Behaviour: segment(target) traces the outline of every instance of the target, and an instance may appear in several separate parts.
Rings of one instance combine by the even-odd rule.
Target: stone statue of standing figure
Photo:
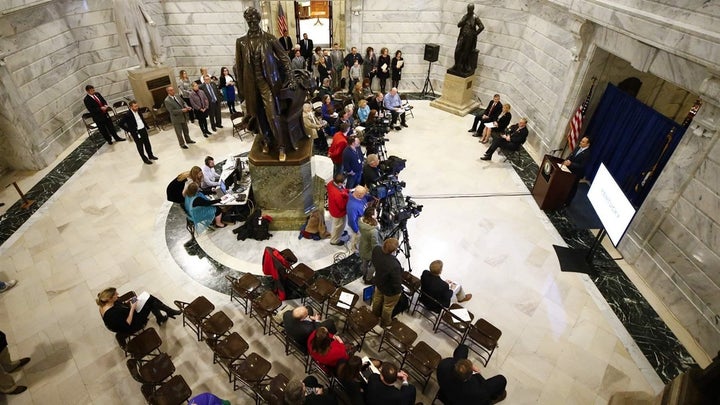
[[[244,119],[251,131],[263,135],[263,153],[268,154],[272,151],[278,151],[278,161],[286,161],[286,151],[297,150],[301,141],[306,138],[302,123],[302,106],[309,91],[313,90],[314,82],[307,71],[301,70],[291,71],[289,57],[277,38],[261,29],[260,25],[261,15],[255,8],[250,7],[243,13],[248,26],[247,34],[237,39],[236,48],[235,67],[239,84],[238,89],[239,96],[245,99],[247,114]]]
[[[473,74],[477,66],[477,61],[478,51],[476,50],[477,42],[477,36],[484,30],[484,26],[479,18],[474,13],[474,4],[468,4],[466,13],[457,25],[460,29],[454,55],[455,65],[448,70],[448,73],[463,77],[468,77]]]
[[[154,66],[160,65],[164,62],[165,58],[164,48],[155,23],[142,2],[142,0],[113,0],[114,16],[118,31],[119,40],[121,44],[128,52],[135,54],[141,67]]]

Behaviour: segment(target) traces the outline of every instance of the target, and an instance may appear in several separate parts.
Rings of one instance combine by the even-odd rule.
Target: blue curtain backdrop
[[[586,177],[591,181],[594,177],[602,161],[636,208],[640,206],[684,134],[685,128],[620,90],[612,84],[608,84],[598,107],[586,128],[585,135],[591,139],[591,154]],[[668,136],[674,127],[674,134]],[[646,184],[640,185],[644,178]],[[657,162],[657,167],[652,170]]]

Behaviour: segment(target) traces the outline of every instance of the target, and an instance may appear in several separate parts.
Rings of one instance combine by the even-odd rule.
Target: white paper
[[[137,303],[135,309],[135,310],[138,314],[143,308],[148,299],[149,299],[150,295],[147,291],[143,291],[141,294],[136,297],[137,299]]]
[[[373,363],[368,356],[365,356],[361,358],[362,364],[369,364],[369,368],[372,372],[376,374],[380,374],[380,371],[375,367]]]
[[[571,172],[568,167],[560,163],[558,163],[559,168],[563,171],[566,172],[570,173]]]
[[[493,122],[489,122],[491,123],[485,123],[484,126],[488,128],[495,128],[498,126]]]
[[[382,71],[385,72],[387,71],[388,66],[385,62],[381,67]]]
[[[464,322],[468,322],[472,320],[471,319],[468,311],[464,308],[460,308],[456,309],[453,309],[449,311],[456,317],[453,317],[453,321],[457,323],[461,322],[456,318],[458,318]]]
[[[396,64],[397,68],[401,68],[404,64],[404,60],[398,60]]]
[[[346,293],[345,291],[341,291],[340,294],[340,301],[338,301],[338,303],[342,302],[344,304],[352,305],[352,301],[354,297],[355,298],[352,294]]]

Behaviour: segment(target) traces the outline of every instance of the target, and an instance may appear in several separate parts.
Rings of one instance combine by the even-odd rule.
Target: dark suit
[[[217,127],[222,127],[220,101],[221,103],[221,94],[218,88],[214,83],[210,82],[211,83],[205,83],[199,87],[205,92],[209,103],[209,107],[207,112],[212,130],[215,131]]]
[[[124,114],[119,123],[120,127],[131,135],[134,141],[139,154],[143,161],[144,162],[148,163],[150,158],[154,157],[147,130],[148,126],[141,114],[137,113],[143,124],[144,128],[138,129],[137,122],[132,110],[130,110]],[[145,154],[147,151],[147,157]]]
[[[307,69],[310,70],[312,61],[313,51],[314,47],[312,39],[301,39],[299,42],[301,55],[305,58]]]
[[[118,136],[111,118],[107,112],[110,108],[108,104],[101,94],[95,91],[94,95],[98,98],[99,102],[87,93],[84,99],[84,103],[93,120],[97,126],[100,133],[109,144],[113,144],[113,139],[117,141],[122,140]],[[107,106],[108,108],[104,111],[102,110],[101,106]]]
[[[279,38],[279,41],[285,50],[289,52],[293,49],[293,43],[292,39],[288,36],[284,36]]]
[[[385,385],[378,374],[371,374],[368,381],[365,398],[365,403],[370,404],[401,405],[412,405],[415,403],[416,393],[416,388],[412,385],[402,385],[400,389],[399,389],[394,386]]]
[[[454,352],[453,357],[442,359],[438,366],[437,375],[439,390],[439,399],[446,405],[457,405],[474,404],[481,405],[490,404],[492,400],[499,398],[505,390],[507,382],[504,376],[498,375],[486,380],[480,373],[473,374],[467,381],[462,381],[455,371],[455,365],[459,360],[468,358],[468,347],[464,345],[459,345]]]
[[[421,295],[419,299],[429,310],[440,313],[441,305],[446,308],[449,307],[453,291],[449,287],[448,283],[443,280],[438,276],[433,274],[428,270],[425,270],[421,276],[421,291],[426,294],[434,300],[428,299],[425,295]]]
[[[495,136],[491,145],[486,152],[486,156],[490,158],[498,147],[508,150],[519,150],[520,146],[526,141],[528,134],[527,127],[520,128],[517,124],[512,126],[509,134],[510,136],[510,141],[507,141],[503,136]]]
[[[337,330],[334,322],[330,319],[320,322],[309,320],[299,320],[294,318],[292,314],[292,310],[288,310],[283,315],[283,323],[287,336],[295,342],[305,355],[307,352],[307,342],[310,335],[314,330],[322,326],[326,327],[330,333],[335,334]]]
[[[481,115],[475,117],[471,130],[474,131],[482,130],[482,126],[486,123],[495,122],[502,111],[503,105],[499,100],[494,106],[494,100],[491,100],[488,105],[484,111]],[[489,117],[484,119],[482,117],[484,115]]]
[[[589,147],[581,151],[579,146],[565,159],[570,161],[571,163],[567,168],[576,176],[574,182],[565,204],[570,204],[576,194],[579,182],[585,175],[586,163],[590,155]]]

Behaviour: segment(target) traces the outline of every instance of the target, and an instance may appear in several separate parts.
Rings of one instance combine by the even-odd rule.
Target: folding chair
[[[251,300],[256,297],[258,288],[261,284],[261,282],[257,276],[246,272],[244,275],[238,278],[228,275],[225,276],[227,280],[231,283],[231,291],[230,300],[235,300],[243,307],[245,315],[249,313]]]
[[[481,318],[470,327],[465,344],[483,360],[483,365],[486,366],[495,350],[498,346],[498,341],[502,334],[500,330],[485,320]]]
[[[420,341],[409,350],[406,353],[401,363],[400,368],[405,369],[411,374],[415,376],[419,376],[419,379],[423,381],[423,391],[425,390],[433,372],[436,370],[438,365],[442,358],[441,355],[424,341]]]
[[[232,382],[232,372],[231,370],[234,364],[240,360],[245,358],[244,354],[249,348],[248,344],[237,332],[233,332],[226,338],[218,342],[212,347],[214,364],[219,364],[221,368],[225,371],[228,376],[229,382]]]
[[[213,304],[203,296],[198,297],[190,303],[175,300],[174,303],[183,313],[183,326],[187,326],[196,333],[198,341],[202,341],[202,323],[210,314],[215,308]]]
[[[408,117],[407,118],[408,112],[410,116],[414,118],[414,116],[413,112],[414,106],[410,105],[407,96],[403,94],[400,94],[401,103],[401,107],[403,108],[406,113],[406,120]]]

